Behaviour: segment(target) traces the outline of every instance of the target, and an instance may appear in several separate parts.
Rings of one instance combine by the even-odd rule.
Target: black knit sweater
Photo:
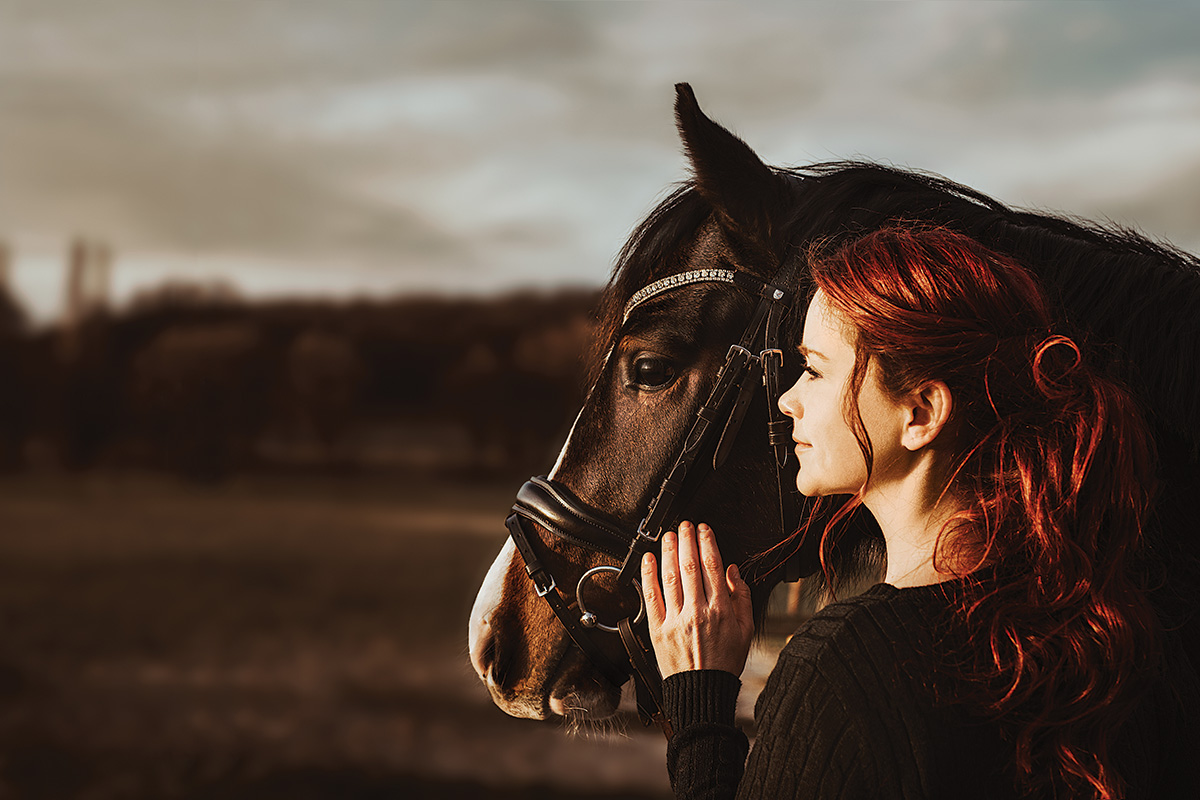
[[[747,761],[748,739],[734,724],[734,707],[740,683],[731,673],[698,670],[670,676],[664,683],[665,705],[676,732],[668,748],[668,768],[677,798],[774,798],[1018,798],[1010,731],[955,701],[966,688],[939,676],[937,652],[953,633],[945,627],[955,585],[904,588],[880,584],[856,598],[828,606],[798,630],[781,653],[756,706],[757,739]],[[1181,654],[1171,653],[1167,674],[1155,681],[1134,718],[1122,730],[1115,755],[1118,768],[1132,788],[1130,798],[1200,798],[1195,768],[1200,752],[1200,692],[1195,671]]]

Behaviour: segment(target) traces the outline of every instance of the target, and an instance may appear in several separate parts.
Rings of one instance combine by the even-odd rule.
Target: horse
[[[709,522],[726,563],[738,563],[750,587],[760,630],[769,597],[780,581],[801,575],[800,590],[814,608],[882,579],[884,556],[879,532],[865,512],[858,510],[836,535],[820,536],[829,510],[795,494],[790,430],[772,406],[801,370],[795,351],[809,289],[806,254],[898,221],[945,226],[1011,257],[1036,273],[1053,304],[1060,331],[1084,343],[1103,371],[1129,386],[1142,403],[1158,449],[1161,483],[1149,539],[1157,571],[1152,596],[1168,624],[1180,628],[1194,660],[1200,631],[1188,612],[1195,605],[1200,545],[1190,513],[1200,478],[1200,259],[1127,229],[1014,208],[941,176],[860,161],[840,161],[793,168],[768,167],[746,143],[703,113],[690,86],[676,86],[675,118],[692,174],[638,225],[621,252],[600,304],[589,393],[550,473],[523,486],[508,522],[510,535],[482,582],[469,621],[469,657],[498,707],[515,717],[601,720],[617,713],[622,685],[633,674],[641,707],[654,712],[652,679],[652,655],[645,641],[633,562],[681,519]],[[750,378],[730,388],[728,375],[739,347]],[[765,402],[754,397],[751,384],[771,382]],[[782,351],[783,364],[773,364],[773,351]]]

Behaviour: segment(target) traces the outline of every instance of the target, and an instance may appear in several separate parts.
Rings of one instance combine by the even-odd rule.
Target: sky
[[[404,292],[483,293],[533,287],[600,286],[630,230],[686,171],[672,119],[673,83],[689,80],[706,112],[746,139],[769,164],[792,165],[854,157],[937,172],[1015,205],[1119,222],[1197,253],[1200,236],[1200,3],[983,3],[457,2],[218,0],[196,3],[155,0],[0,0],[0,239],[11,251],[11,285],[36,321],[50,321],[60,312],[65,255],[72,237],[85,236],[112,247],[114,303],[168,280],[233,283],[245,296],[386,296]]]

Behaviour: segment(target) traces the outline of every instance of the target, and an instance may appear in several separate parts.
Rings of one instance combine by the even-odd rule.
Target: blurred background
[[[795,165],[854,156],[937,172],[1014,204],[1114,221],[1200,251],[1200,6],[1107,3],[867,4],[500,2],[1,2],[0,7],[0,798],[277,798],[666,796],[662,742],[633,723],[603,734],[508,718],[494,708],[466,662],[465,620],[481,578],[504,540],[503,515],[523,478],[548,469],[578,405],[593,306],[624,237],[685,170],[671,119],[674,81],[691,81],[707,111],[748,140],[769,163]]]

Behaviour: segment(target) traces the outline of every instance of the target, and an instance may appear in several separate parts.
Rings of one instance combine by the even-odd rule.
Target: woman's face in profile
[[[837,310],[830,306],[824,294],[818,290],[809,304],[800,350],[808,365],[799,380],[780,398],[779,407],[794,420],[792,434],[799,465],[796,488],[806,496],[855,493],[862,488],[868,477],[864,457],[847,417],[847,396],[856,356],[853,330]],[[878,367],[873,363],[868,367],[858,399],[859,409],[874,451],[874,463],[890,463],[886,453],[893,445],[892,424],[902,418],[902,408],[885,393],[879,382]]]

